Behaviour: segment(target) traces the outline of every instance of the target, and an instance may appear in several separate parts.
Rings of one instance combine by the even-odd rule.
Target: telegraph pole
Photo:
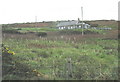
[[[83,30],[83,7],[81,7],[81,12],[82,24],[82,35],[84,35]]]
[[[37,27],[37,16],[35,16],[35,27]]]
[[[37,22],[37,16],[35,16],[35,22]]]

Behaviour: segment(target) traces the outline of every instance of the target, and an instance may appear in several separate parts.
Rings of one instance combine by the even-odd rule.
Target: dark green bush
[[[38,32],[37,35],[38,36],[44,37],[48,35],[47,34],[46,32]]]
[[[48,58],[50,55],[49,54],[45,52],[40,52],[42,53],[38,54],[38,57]]]
[[[17,30],[23,30],[21,28],[17,28]]]
[[[120,32],[118,35],[118,38],[120,38]]]
[[[13,29],[9,29],[5,28],[7,29],[2,29],[2,32],[5,33],[12,33],[12,34],[16,33],[20,34],[21,33],[17,31],[19,30]]]
[[[63,30],[58,33],[62,34],[82,34],[82,31],[80,30]],[[84,30],[84,34],[97,34],[99,33],[94,31],[90,30],[92,31],[88,30]]]
[[[91,30],[87,30],[83,32],[85,33],[83,34],[98,34],[98,32],[90,31]]]
[[[71,30],[63,30],[59,32],[61,33],[59,34],[81,34],[83,32]]]

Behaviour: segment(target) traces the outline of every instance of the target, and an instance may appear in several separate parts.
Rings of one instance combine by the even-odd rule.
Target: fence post
[[[67,58],[67,62],[66,69],[66,77],[68,81],[71,77],[72,79],[72,65],[71,58]]]
[[[53,78],[55,81],[55,63],[53,59]]]

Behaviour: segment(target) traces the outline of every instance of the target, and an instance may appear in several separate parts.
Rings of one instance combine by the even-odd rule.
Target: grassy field
[[[3,42],[4,46],[15,53],[14,55],[10,55],[8,52],[3,54],[4,55],[3,62],[4,72],[3,75],[3,79],[8,79],[14,80],[12,79],[40,80],[44,79],[53,80],[104,80],[108,80],[106,79],[113,80],[117,80],[118,78],[118,48],[117,31],[111,30],[112,31],[96,30],[88,30],[91,32],[82,36],[81,34],[81,30],[80,29],[70,30],[60,30],[52,28],[14,28],[16,31],[21,33],[22,34],[15,33],[17,32],[11,33],[3,33]],[[33,33],[37,33],[39,32],[43,32],[47,33],[47,36],[41,37],[43,36],[38,36]],[[29,33],[29,32],[35,32],[30,34]],[[5,72],[7,69],[8,71],[6,72]],[[113,34],[111,33],[116,32]],[[23,33],[26,32],[26,34]],[[84,32],[86,31],[85,29]]]

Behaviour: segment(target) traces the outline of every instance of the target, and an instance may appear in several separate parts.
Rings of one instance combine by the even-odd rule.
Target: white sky
[[[83,6],[83,14],[84,12],[83,19],[86,20],[99,20],[103,19],[112,20],[110,19],[118,20],[118,3],[120,0],[0,0],[0,11],[1,9],[0,18],[0,24],[14,23],[31,22],[35,22],[35,16],[37,16],[37,20],[38,22],[43,21],[48,21],[65,20],[77,20],[79,16],[80,20],[81,18],[81,6]]]

